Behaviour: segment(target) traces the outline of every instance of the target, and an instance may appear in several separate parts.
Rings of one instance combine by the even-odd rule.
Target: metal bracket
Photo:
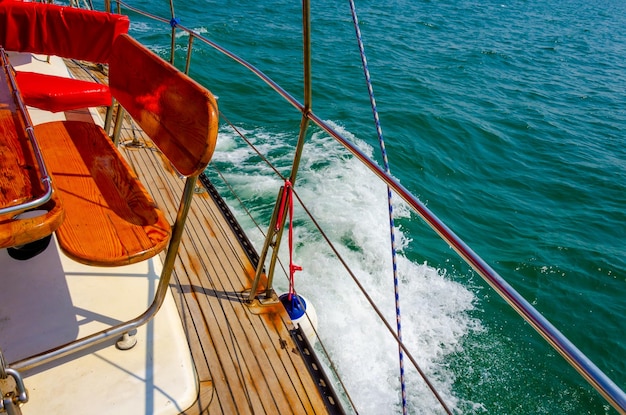
[[[20,406],[28,402],[28,394],[21,376],[18,371],[7,367],[3,354],[0,349],[0,386],[12,389],[6,392],[0,388],[0,392],[2,396],[0,403],[0,413],[6,413],[10,415],[21,415],[21,411]],[[9,380],[9,376],[13,381],[13,386]]]
[[[251,291],[248,289],[241,293],[242,298],[242,302],[246,305],[251,313],[256,314],[266,314],[276,312],[276,306],[282,306],[276,294],[273,290],[270,290],[270,295],[268,296],[266,291],[255,296],[251,296],[250,293]]]

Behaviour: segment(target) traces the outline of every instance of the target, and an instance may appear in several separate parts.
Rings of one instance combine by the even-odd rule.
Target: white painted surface
[[[159,259],[125,267],[105,268],[91,267],[73,262],[58,252],[54,241],[44,253],[27,261],[18,261],[10,258],[5,250],[0,250],[0,267],[3,288],[0,292],[0,344],[9,363],[137,316],[147,308],[155,291],[161,266]],[[102,346],[98,346],[77,358],[63,358],[60,364],[55,362],[22,374],[31,400],[22,408],[25,415],[44,414],[176,414],[194,403],[198,388],[195,372],[178,313],[172,296],[169,292],[164,304],[153,321],[137,330],[137,346],[127,351],[118,350],[111,341]]]

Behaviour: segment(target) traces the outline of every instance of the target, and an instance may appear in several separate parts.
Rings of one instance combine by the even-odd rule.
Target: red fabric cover
[[[27,105],[53,112],[57,112],[95,106],[108,106],[112,104],[112,97],[108,86],[93,82],[23,71],[16,73],[17,82],[24,101]]]
[[[11,51],[27,52],[50,55],[108,64],[114,39],[120,34],[128,32],[129,20],[127,16],[36,2],[6,1],[0,1],[0,45]]]

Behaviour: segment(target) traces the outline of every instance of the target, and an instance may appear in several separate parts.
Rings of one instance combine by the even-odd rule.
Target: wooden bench
[[[54,181],[57,185],[66,218],[56,232],[58,243],[62,250],[76,260],[90,265],[113,266],[136,262],[156,254],[167,245],[166,253],[157,287],[150,305],[144,312],[135,318],[10,364],[12,368],[31,369],[119,336],[118,349],[132,348],[136,341],[132,333],[155,316],[165,300],[184,227],[198,177],[204,171],[215,149],[218,126],[217,104],[211,93],[124,33],[115,40],[110,62],[109,83],[113,95],[121,106],[129,113],[176,170],[186,178],[183,192],[171,231],[167,222],[110,139],[101,128],[91,123],[72,121],[56,121],[35,126],[35,133]]]
[[[35,126],[35,134],[42,148],[46,163],[61,195],[65,211],[65,220],[56,233],[59,245],[68,256],[80,262],[92,265],[113,266],[138,262],[156,254],[166,247],[171,233],[170,226],[104,131],[94,124],[75,121],[56,121]],[[212,155],[217,135],[217,105],[211,93],[127,35],[120,35],[115,42],[110,62],[109,84],[113,95],[122,107],[128,112],[179,172],[193,182],[206,167]]]
[[[25,2],[9,0],[0,0],[0,45],[9,51],[26,52],[87,61],[95,63],[109,63],[113,43],[119,35],[128,31],[129,21],[127,16],[36,2]],[[18,71],[17,78],[24,101],[27,105],[53,112],[57,112],[93,106],[110,106],[112,101],[108,86],[100,83],[40,73]]]

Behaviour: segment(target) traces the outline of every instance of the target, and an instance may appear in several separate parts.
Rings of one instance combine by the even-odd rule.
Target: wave
[[[361,413],[382,413],[399,404],[399,389],[398,348],[394,340],[379,321],[353,282],[324,241],[304,216],[304,212],[296,205],[294,209],[294,261],[304,269],[296,274],[296,291],[310,300],[317,312],[319,320],[319,334],[359,408]],[[305,147],[295,190],[391,324],[395,327],[394,289],[389,236],[386,186],[325,133],[315,132]],[[456,401],[453,390],[455,375],[445,364],[446,356],[459,351],[468,332],[482,329],[480,323],[468,314],[474,308],[475,296],[470,290],[448,278],[445,273],[426,264],[412,262],[402,253],[412,242],[398,226],[397,231],[398,267],[404,339],[424,370],[431,375],[440,392],[453,406]],[[213,160],[242,198],[249,202],[260,223],[266,224],[280,184],[269,169],[257,161],[253,152],[242,146],[231,132],[223,130]],[[290,166],[293,148],[290,134],[259,129],[244,132],[258,148],[279,166]],[[408,369],[409,399],[412,407],[431,413],[439,406],[416,373]],[[409,209],[396,197],[396,218],[410,218]],[[246,229],[258,250],[262,247],[262,234],[255,228]],[[338,130],[359,144],[365,152],[371,154],[373,149],[336,125]],[[287,290],[287,280],[276,277],[277,291]],[[285,237],[280,256],[288,259]],[[243,213],[236,204],[232,209]]]

